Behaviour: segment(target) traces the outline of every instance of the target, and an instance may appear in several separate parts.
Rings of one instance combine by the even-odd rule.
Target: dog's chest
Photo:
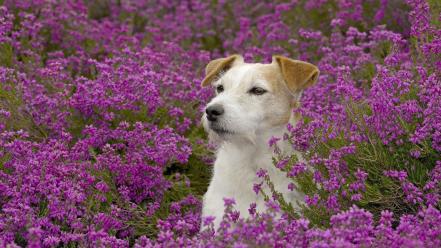
[[[213,180],[212,183],[221,183],[226,193],[230,193],[237,196],[249,193],[254,198],[255,194],[252,189],[254,183],[258,181],[256,174],[259,168],[267,168],[271,166],[271,154],[268,150],[251,148],[247,147],[242,147],[242,149],[236,149],[236,147],[225,147],[219,151],[215,164]]]
[[[259,178],[255,175],[260,168],[266,170],[277,191],[285,195],[288,201],[292,198],[291,193],[286,190],[290,180],[272,164],[272,151],[266,146],[261,148],[253,146],[243,146],[239,147],[231,145],[222,147],[218,152],[216,161],[214,167],[214,174],[208,190],[204,200],[207,205],[211,205],[219,211],[223,212],[223,198],[234,198],[236,202],[236,209],[241,212],[241,216],[246,217],[251,203],[256,203],[258,212],[265,209],[263,197],[261,193],[257,194],[253,189],[253,185],[262,183],[262,178]],[[264,183],[262,187],[266,194],[272,195]]]
[[[265,183],[262,184],[263,179],[255,175],[260,168],[266,170],[274,187],[277,192],[281,193],[286,201],[292,203],[294,208],[298,208],[296,201],[303,201],[303,194],[295,190],[293,191],[289,190],[288,186],[292,181],[286,175],[286,173],[279,170],[273,164],[273,150],[268,145],[267,140],[272,136],[280,136],[280,133],[272,133],[264,137],[260,141],[253,144],[224,143],[217,153],[212,179],[203,200],[202,217],[211,216],[216,217],[215,222],[215,227],[218,227],[224,213],[224,198],[234,198],[236,203],[235,209],[239,211],[241,217],[249,217],[250,203],[256,203],[256,208],[259,213],[267,210],[262,192],[257,194],[253,189],[254,184],[260,184],[262,189],[267,195],[271,197],[271,192]],[[279,146],[281,153],[287,155],[295,153],[301,158],[300,154],[292,149],[290,143],[284,143]]]

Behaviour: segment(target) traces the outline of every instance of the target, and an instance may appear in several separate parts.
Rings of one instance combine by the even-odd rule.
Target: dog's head
[[[299,101],[302,91],[316,82],[319,74],[317,67],[309,63],[290,59],[280,56],[274,56],[271,64],[245,63],[241,55],[232,55],[232,56],[211,61],[206,67],[206,77],[202,82],[202,86],[212,85],[215,89],[217,95],[207,104],[203,118],[203,125],[208,132],[214,134],[224,140],[236,137],[243,137],[251,139],[260,133],[272,128],[286,125],[290,118],[293,106]]]

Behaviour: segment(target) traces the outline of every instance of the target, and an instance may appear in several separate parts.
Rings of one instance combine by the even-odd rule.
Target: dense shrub
[[[154,246],[239,247],[269,246],[286,247],[437,247],[441,246],[440,182],[441,178],[441,51],[440,6],[437,1],[356,0],[292,1],[118,1],[106,0],[84,1],[0,1],[0,246],[59,247],[93,246],[98,247]],[[294,157],[278,156],[273,164],[293,179],[290,188],[297,187],[307,195],[301,212],[297,212],[275,192],[269,197],[267,213],[258,213],[250,206],[253,218],[243,220],[234,209],[234,199],[225,199],[226,212],[220,229],[214,232],[210,219],[200,220],[201,198],[210,177],[211,152],[199,122],[202,108],[211,96],[211,89],[200,88],[204,66],[210,59],[234,53],[242,53],[247,61],[270,61],[273,53],[309,61],[318,65],[321,71],[318,83],[303,94],[301,107],[293,110],[304,118],[297,126],[288,126],[289,132],[282,138],[304,153],[312,171]],[[271,180],[263,170],[258,172],[262,182],[271,185]],[[268,142],[276,150],[279,139],[275,138]],[[200,222],[207,227],[199,233]],[[282,214],[281,220],[273,217]]]

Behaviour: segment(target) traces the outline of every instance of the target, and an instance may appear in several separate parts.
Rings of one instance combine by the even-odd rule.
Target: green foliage
[[[12,66],[14,55],[12,46],[8,43],[1,43],[0,46],[0,66],[8,67],[12,67]]]

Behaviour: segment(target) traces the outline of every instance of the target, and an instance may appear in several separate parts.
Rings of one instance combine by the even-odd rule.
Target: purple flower
[[[224,204],[225,207],[229,207],[234,205],[236,204],[234,199],[232,198],[227,198],[225,197],[223,198]]]
[[[266,1],[104,1],[21,1],[5,0],[0,8],[0,154],[0,247],[17,247],[91,246],[98,247],[282,247],[440,247],[441,215],[439,211],[441,168],[438,154],[441,150],[441,87],[439,75],[441,68],[441,33],[432,4],[425,0],[391,1]],[[316,64],[321,69],[317,84],[302,92],[301,104],[293,103],[293,113],[299,122],[288,124],[282,138],[271,137],[267,144],[281,160],[276,159],[275,170],[282,169],[295,181],[282,190],[306,190],[305,206],[295,212],[302,218],[291,218],[293,214],[288,206],[276,201],[267,202],[268,212],[257,210],[257,204],[251,204],[248,212],[252,218],[244,219],[234,208],[234,199],[224,198],[226,213],[217,231],[212,228],[213,218],[200,219],[202,190],[209,176],[198,166],[213,159],[214,145],[206,143],[200,124],[201,111],[212,96],[212,89],[200,87],[204,66],[211,59],[234,53],[242,53],[246,61],[271,62],[272,55],[279,54]],[[354,201],[371,200],[372,195],[388,195],[388,190],[402,192],[391,197],[408,212],[383,210],[378,225],[368,210],[350,206]],[[291,158],[282,153],[282,141],[303,154],[303,161],[288,167]],[[256,177],[268,180],[268,171],[259,168]],[[256,183],[252,189],[258,193],[264,183]],[[201,222],[208,227],[200,232]]]

